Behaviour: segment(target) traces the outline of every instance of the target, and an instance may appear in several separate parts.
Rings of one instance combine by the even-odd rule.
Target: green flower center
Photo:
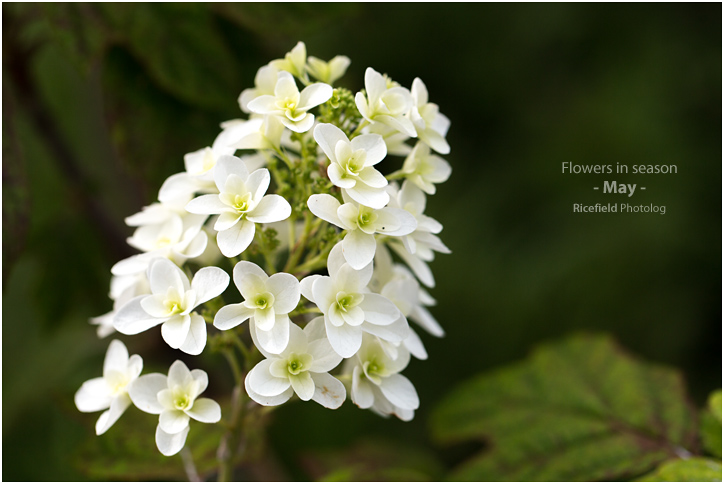
[[[244,195],[235,195],[232,206],[237,212],[242,213],[247,212],[250,208],[251,195],[252,194],[248,193]]]
[[[366,210],[360,210],[357,220],[359,227],[366,227],[374,223],[378,219],[378,215],[372,211]]]
[[[274,295],[268,292],[264,292],[259,294],[252,299],[252,303],[256,308],[261,309],[266,309],[273,306],[275,300]]]

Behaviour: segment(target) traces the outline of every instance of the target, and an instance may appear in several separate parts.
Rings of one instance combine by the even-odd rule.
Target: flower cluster
[[[429,265],[437,252],[450,252],[438,236],[443,225],[424,214],[427,198],[451,175],[450,165],[441,157],[450,151],[446,138],[450,122],[428,98],[427,86],[417,77],[409,89],[371,68],[365,69],[364,89],[356,93],[332,84],[345,75],[350,60],[340,55],[327,62],[307,55],[302,42],[284,57],[258,69],[254,87],[243,90],[238,101],[247,118],[227,121],[211,146],[185,155],[185,171],[170,176],[160,188],[157,201],[125,220],[135,231],[127,242],[141,252],[113,265],[110,296],[114,303],[112,312],[91,320],[102,338],[116,331],[131,336],[160,326],[162,338],[170,347],[192,356],[205,350],[224,352],[236,376],[236,385],[261,406],[277,406],[295,397],[336,409],[349,397],[355,405],[385,415],[411,420],[420,402],[413,384],[402,373],[412,357],[426,359],[428,354],[411,322],[437,338],[443,336],[443,330],[427,308],[436,302],[426,291],[435,284]],[[136,355],[130,357],[122,342],[114,340],[108,349],[102,377],[85,382],[75,397],[80,411],[108,410],[98,419],[97,434],[105,432],[132,402],[141,411],[160,415],[155,440],[163,455],[173,455],[183,449],[191,419],[210,424],[221,420],[220,406],[211,399],[197,397],[207,388],[208,375],[177,360],[166,375],[155,373],[141,376],[142,360]]]

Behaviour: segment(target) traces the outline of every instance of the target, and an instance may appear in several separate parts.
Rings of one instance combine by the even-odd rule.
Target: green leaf
[[[648,482],[722,482],[722,467],[721,463],[707,458],[697,458],[699,457],[685,460],[679,459],[666,462],[653,472],[639,479],[639,481]]]
[[[631,478],[646,472],[660,462],[682,454],[695,445],[695,415],[685,396],[684,384],[678,372],[637,360],[627,355],[608,337],[600,335],[575,335],[559,342],[541,346],[526,360],[499,370],[483,374],[464,384],[445,399],[432,415],[433,435],[441,444],[474,440],[488,443],[486,450],[456,469],[450,479],[487,481],[506,480],[531,481],[611,480]]]
[[[718,390],[709,396],[706,409],[701,413],[700,432],[704,449],[713,455],[721,459],[722,455],[722,391]]]

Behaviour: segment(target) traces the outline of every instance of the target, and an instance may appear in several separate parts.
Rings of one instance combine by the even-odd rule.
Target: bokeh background
[[[3,4],[3,331],[3,480],[82,480],[88,478],[88,449],[100,444],[92,429],[97,416],[78,413],[71,397],[83,381],[99,375],[108,340],[98,340],[87,319],[112,309],[107,296],[111,264],[132,253],[123,240],[132,233],[122,220],[153,201],[164,178],[183,169],[183,154],[211,144],[223,121],[241,116],[235,98],[252,83],[257,68],[305,41],[309,54],[325,59],[344,53],[353,61],[342,83],[354,91],[363,87],[363,72],[368,65],[409,87],[416,76],[426,82],[431,98],[452,121],[449,137],[453,175],[428,202],[428,213],[445,225],[441,236],[454,253],[438,256],[432,266],[437,279],[435,315],[447,331],[445,339],[423,338],[431,358],[412,362],[405,374],[415,383],[423,404],[412,423],[385,420],[348,404],[334,413],[313,404],[294,403],[275,411],[271,426],[272,470],[255,478],[313,479],[330,451],[382,441],[401,455],[413,442],[434,479],[469,455],[469,449],[440,447],[429,439],[427,418],[442,396],[473,375],[524,357],[535,344],[583,329],[610,333],[634,354],[683,370],[693,402],[699,407],[710,390],[721,386],[722,228],[721,4],[280,4]],[[562,162],[581,164],[676,164],[679,174],[618,177],[561,174]],[[122,337],[131,352],[143,355],[147,368],[165,369],[178,356],[150,331],[140,337]],[[666,214],[574,214],[572,203],[621,202],[666,205]],[[208,392],[224,394],[232,383],[220,355],[205,355],[185,361],[229,377],[213,383]],[[627,200],[591,190],[607,178],[648,187]],[[123,419],[109,432],[123,432]]]

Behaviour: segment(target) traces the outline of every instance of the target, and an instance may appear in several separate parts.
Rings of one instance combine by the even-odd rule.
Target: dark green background
[[[437,279],[435,314],[448,333],[444,340],[424,337],[430,360],[413,362],[405,373],[416,385],[423,404],[412,423],[383,420],[348,403],[335,413],[312,404],[292,404],[276,411],[271,438],[287,478],[310,479],[299,456],[322,449],[334,449],[373,435],[405,446],[414,441],[450,467],[466,456],[469,450],[439,448],[429,441],[426,420],[432,407],[453,387],[474,374],[523,357],[533,344],[580,329],[609,331],[636,355],[683,369],[696,404],[721,383],[721,4],[227,4],[223,5],[167,4],[3,4],[3,480],[84,479],[78,448],[93,435],[95,416],[78,413],[71,398],[82,382],[99,374],[108,340],[98,341],[87,319],[111,310],[107,295],[111,264],[132,252],[123,241],[131,232],[122,219],[153,201],[164,178],[183,169],[183,155],[213,142],[220,122],[241,116],[235,98],[253,82],[256,69],[305,40],[309,54],[325,59],[344,53],[353,61],[342,83],[354,91],[362,88],[364,68],[370,66],[409,87],[418,75],[427,85],[431,98],[453,122],[449,133],[451,177],[428,202],[428,213],[444,224],[442,238],[454,253],[439,256],[432,266]],[[618,177],[560,174],[565,160],[578,164],[676,164],[679,174]],[[131,352],[143,355],[146,369],[165,369],[180,354],[168,348],[155,331],[123,339]],[[621,202],[666,205],[666,214],[573,214],[572,203]],[[218,356],[205,355],[185,361],[225,375],[210,382],[210,395],[227,393],[231,379]],[[591,190],[610,178],[648,187],[627,200]],[[109,433],[123,431],[123,418]]]

